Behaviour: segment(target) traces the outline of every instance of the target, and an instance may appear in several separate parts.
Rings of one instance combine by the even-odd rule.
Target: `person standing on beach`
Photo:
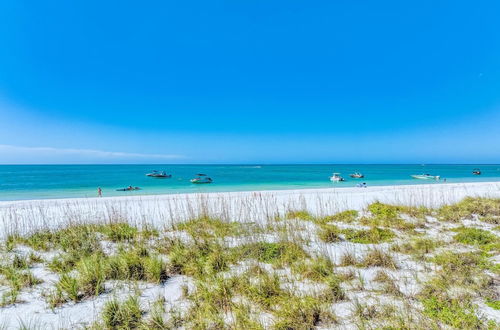
[[[102,197],[102,191],[101,187],[98,187],[98,197]]]

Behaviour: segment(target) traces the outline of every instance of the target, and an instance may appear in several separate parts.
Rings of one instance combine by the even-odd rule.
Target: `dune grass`
[[[487,198],[469,198],[457,203],[435,209],[373,202],[362,211],[349,210],[335,213],[327,209],[313,214],[305,207],[295,208],[288,204],[283,212],[274,212],[262,223],[232,221],[220,210],[212,215],[207,211],[161,228],[131,225],[123,219],[90,224],[74,223],[57,230],[47,229],[25,235],[12,234],[6,238],[0,261],[0,285],[5,287],[0,308],[21,304],[20,295],[27,294],[42,282],[33,275],[34,267],[52,271],[57,279],[41,292],[48,306],[56,311],[85,302],[103,301],[98,320],[85,326],[95,329],[304,329],[345,327],[422,329],[447,327],[470,329],[493,328],[497,325],[479,316],[478,300],[495,309],[499,308],[496,277],[500,275],[500,267],[496,261],[499,251],[499,236],[494,227],[500,214],[498,200]],[[158,288],[161,293],[171,277],[184,278],[190,284],[182,286],[182,295],[173,307],[161,296],[152,301],[150,297],[142,296],[139,287]],[[463,219],[482,220],[482,225],[468,225]],[[427,234],[432,230],[444,235],[442,239]],[[409,286],[418,292],[403,290]],[[320,217],[316,214],[334,214]]]

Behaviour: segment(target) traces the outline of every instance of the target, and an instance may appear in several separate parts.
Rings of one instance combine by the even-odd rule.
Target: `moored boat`
[[[197,174],[197,177],[190,180],[191,183],[198,184],[205,184],[212,183],[213,181],[212,179],[205,174]]]
[[[345,179],[339,175],[341,174],[339,173],[333,173],[331,177],[330,176],[330,181],[334,182],[338,182],[345,181]]]
[[[472,174],[477,175],[481,175],[481,173],[480,169],[476,168],[477,169],[473,169]]]
[[[170,178],[173,176],[170,174],[168,174],[164,171],[157,171],[155,170],[150,173],[148,173],[145,175],[149,177],[160,178]]]
[[[115,190],[118,191],[131,191],[142,190],[140,189],[142,188],[138,187],[129,186],[129,187],[118,189]]]
[[[349,175],[352,178],[364,178],[364,175],[363,174],[359,172],[356,172]]]
[[[440,180],[440,176],[436,176],[428,174],[422,174],[418,175],[412,175],[410,176],[416,179],[422,179],[427,180],[431,179],[436,180]]]

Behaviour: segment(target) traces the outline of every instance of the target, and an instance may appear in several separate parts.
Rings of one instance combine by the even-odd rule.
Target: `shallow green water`
[[[500,165],[323,165],[0,165],[0,200],[84,197],[93,197],[97,195],[97,187],[103,188],[103,196],[113,196],[202,192],[260,190],[313,188],[342,187],[352,187],[361,182],[366,182],[368,186],[379,185],[395,185],[441,183],[431,180],[419,180],[411,178],[409,175],[427,173],[440,176],[450,182],[500,181]],[[198,173],[207,173],[215,182],[207,185],[196,185],[189,182]],[[154,169],[167,171],[173,175],[171,179],[157,179],[148,177],[144,175]],[[328,180],[332,172],[340,172],[347,181],[334,184]],[[143,190],[132,192],[119,192],[115,190],[129,185],[141,187]],[[365,175],[365,179],[351,179],[348,174],[359,171]],[[477,177],[470,172],[475,168],[480,168],[483,174]]]

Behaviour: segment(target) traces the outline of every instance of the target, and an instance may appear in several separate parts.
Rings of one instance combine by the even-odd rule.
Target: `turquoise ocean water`
[[[366,182],[369,186],[380,185],[398,185],[440,183],[432,180],[419,180],[411,178],[409,175],[427,173],[440,176],[450,182],[500,181],[500,165],[0,165],[0,200],[44,199],[49,198],[95,197],[99,186],[103,189],[103,196],[116,196],[208,192],[289,189],[342,187],[352,187],[361,182]],[[198,173],[206,173],[215,180],[213,184],[197,185],[193,184],[188,181]],[[173,175],[171,179],[157,179],[148,177],[144,175],[154,169],[164,170]],[[328,181],[332,172],[339,172],[348,181],[336,183]],[[115,190],[129,185],[141,187],[141,191],[121,192]],[[366,175],[364,179],[351,179],[348,174],[359,171]],[[480,168],[483,174],[477,177],[470,172],[475,168]]]

